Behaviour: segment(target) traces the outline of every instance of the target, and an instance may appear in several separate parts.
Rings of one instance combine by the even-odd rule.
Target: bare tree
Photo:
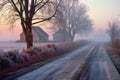
[[[108,33],[111,39],[112,46],[115,47],[115,39],[120,38],[120,34],[119,36],[120,30],[120,26],[118,20],[112,20],[114,21],[109,21],[108,24],[109,30],[108,28]]]
[[[85,32],[89,30],[89,32],[92,28],[92,23],[89,17],[86,13],[87,13],[87,7],[83,4],[79,5],[79,4],[78,0],[73,0],[65,1],[67,0],[63,0],[60,2],[60,6],[58,7],[58,11],[56,15],[56,19],[55,22],[56,20],[55,25],[57,22],[58,26],[57,24],[58,28],[58,30],[61,29],[66,29],[66,31],[70,34],[71,40],[73,40],[75,35],[77,34],[75,33],[81,33],[79,32],[83,33],[87,33]]]
[[[49,20],[53,17],[54,17],[57,11],[57,8],[59,4],[60,0],[1,0],[0,3],[0,7],[1,13],[0,13],[3,18],[4,15],[4,19],[6,17],[9,22],[13,23],[19,20],[20,20],[22,28],[24,33],[27,46],[27,48],[29,48],[33,46],[32,30],[32,25],[45,21]]]
[[[91,31],[92,27],[92,23],[88,15],[86,15],[87,11],[87,9],[85,5],[84,4],[80,4],[82,5],[73,6],[71,12],[70,11],[71,14],[69,22],[70,26],[69,25],[69,30],[71,33],[71,34],[72,40],[77,32],[78,33],[85,34],[87,31]]]

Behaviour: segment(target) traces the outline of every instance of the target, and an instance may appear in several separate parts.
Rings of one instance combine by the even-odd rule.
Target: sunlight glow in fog
[[[99,30],[94,30],[96,31],[89,33],[91,34],[81,36],[77,35],[76,34],[75,41],[80,39],[83,40],[88,40],[96,42],[109,42],[110,40],[110,38],[107,33],[106,30],[102,29],[97,29]]]

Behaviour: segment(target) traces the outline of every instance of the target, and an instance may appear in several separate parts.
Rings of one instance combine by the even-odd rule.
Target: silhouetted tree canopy
[[[25,37],[27,45],[27,48],[29,48],[33,46],[32,30],[32,28],[31,28],[33,24],[35,24],[45,21],[49,20],[53,17],[54,17],[57,11],[57,8],[59,4],[60,0],[1,0],[0,3],[0,12],[1,10],[0,14],[2,18],[0,19],[4,18],[7,21],[11,23],[15,23],[16,21],[20,21]]]

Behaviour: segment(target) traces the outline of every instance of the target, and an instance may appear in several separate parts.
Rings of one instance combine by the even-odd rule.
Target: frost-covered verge
[[[115,49],[111,47],[108,47],[107,50],[109,55],[113,62],[119,73],[120,73],[120,50],[119,49]]]
[[[13,72],[20,69],[31,65],[38,62],[42,62],[44,61],[52,58],[66,53],[69,52],[86,43],[87,42],[82,41],[78,41],[76,42],[72,42],[64,43],[56,44],[50,43],[43,46],[39,46],[30,48],[26,50],[24,50],[21,52],[20,52],[17,50],[12,50],[5,52],[1,50],[0,53],[0,73],[1,77],[3,75],[9,74],[7,73]]]

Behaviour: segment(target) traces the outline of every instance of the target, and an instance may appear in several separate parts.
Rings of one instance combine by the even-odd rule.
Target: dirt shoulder
[[[119,73],[120,73],[120,50],[111,48],[112,47],[108,47],[107,50],[109,55],[113,62]]]

